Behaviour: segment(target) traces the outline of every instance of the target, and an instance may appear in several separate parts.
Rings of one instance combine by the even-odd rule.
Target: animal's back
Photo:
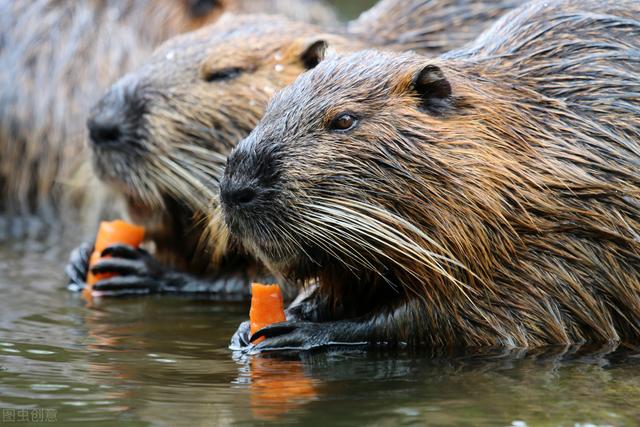
[[[401,46],[406,49],[417,49],[424,53],[435,55],[463,46],[473,40],[496,19],[512,9],[524,4],[526,0],[382,0],[348,25],[349,32],[369,41],[371,45],[382,46]]]
[[[501,18],[469,48],[447,54],[446,58],[465,58],[486,63],[488,73],[494,67],[499,74],[506,70],[510,77],[545,96],[557,99],[577,113],[591,115],[612,130],[629,132],[635,137],[639,136],[637,120],[621,120],[625,114],[640,114],[640,2],[632,0],[605,2],[597,0],[576,0],[568,1],[533,1],[525,8],[508,14]]]
[[[636,340],[640,331],[637,320],[640,315],[640,269],[636,266],[640,255],[640,63],[640,1],[555,0],[532,2],[523,10],[506,15],[470,47],[443,56],[473,64],[476,73],[495,82],[497,92],[486,94],[487,99],[495,98],[494,106],[508,105],[519,117],[506,121],[498,106],[491,120],[496,129],[507,129],[516,151],[520,135],[526,143],[518,159],[517,180],[525,192],[517,195],[520,206],[535,223],[534,231],[518,233],[528,249],[515,271],[516,283],[526,280],[541,282],[538,286],[566,307],[558,317],[593,326],[578,333],[581,337],[599,334],[630,341]]]

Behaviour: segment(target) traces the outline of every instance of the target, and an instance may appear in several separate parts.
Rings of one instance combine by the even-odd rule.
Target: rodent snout
[[[251,180],[245,180],[236,176],[234,177],[225,174],[220,182],[219,189],[219,199],[224,215],[225,222],[234,235],[243,236],[260,215],[262,208],[258,206],[262,197],[262,192],[257,183]]]
[[[248,207],[253,204],[257,197],[257,190],[248,186],[235,186],[231,184],[228,184],[228,180],[223,180],[220,189],[220,195],[222,203],[230,207]]]
[[[102,111],[97,114],[90,117],[87,122],[90,140],[95,145],[100,146],[117,144],[122,141],[122,132],[120,124],[113,113],[108,111]]]
[[[225,220],[232,231],[242,234],[254,224],[260,221],[261,217],[271,211],[274,200],[277,196],[276,183],[271,174],[272,164],[271,157],[262,153],[258,153],[250,142],[245,140],[229,155],[225,172],[219,184],[219,200],[224,213]]]
[[[144,104],[135,87],[131,88],[125,81],[115,86],[105,94],[101,100],[92,108],[91,113],[87,121],[90,141],[93,147],[109,148],[132,143],[139,144],[139,128],[144,111]]]

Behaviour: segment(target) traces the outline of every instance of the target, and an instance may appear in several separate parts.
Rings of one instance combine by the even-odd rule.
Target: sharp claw
[[[278,351],[307,350],[306,346],[310,341],[311,338],[304,332],[304,326],[311,325],[307,322],[281,322],[264,327],[251,336],[250,340],[253,344],[257,338],[264,337],[266,338],[262,341],[247,348],[248,354],[255,354],[264,351]]]
[[[111,273],[115,273],[123,275],[138,275],[143,276],[147,273],[145,264],[139,260],[135,260],[116,258],[105,258],[96,263],[91,269],[92,274]]]
[[[291,332],[298,328],[295,322],[281,322],[266,326],[252,334],[250,338],[250,342],[253,342],[258,339],[262,337],[270,338],[276,336],[286,334]]]
[[[140,250],[129,245],[123,244],[113,244],[104,249],[100,256],[111,256],[116,258],[131,259],[138,259],[142,258],[143,254]]]
[[[251,346],[248,349],[249,354],[256,354],[265,351],[294,351],[309,350],[315,346],[307,344],[308,339],[302,334],[295,332],[292,333],[283,335],[265,339],[265,340]]]

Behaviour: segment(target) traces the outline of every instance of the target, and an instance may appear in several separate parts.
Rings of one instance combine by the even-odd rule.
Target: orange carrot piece
[[[109,246],[118,243],[125,244],[137,247],[141,244],[144,238],[145,229],[143,227],[128,223],[122,220],[115,220],[110,222],[101,222],[97,236],[94,250],[100,253]]]
[[[252,286],[252,295],[250,313],[250,326],[251,335],[264,327],[275,323],[282,322],[286,320],[283,304],[283,298],[279,285],[267,285],[255,283]],[[261,342],[264,338],[261,338],[254,343]]]
[[[94,250],[90,258],[89,269],[100,260],[102,251],[109,246],[117,243],[130,245],[136,247],[140,245],[144,238],[145,229],[143,227],[128,223],[122,220],[116,220],[109,222],[101,222],[96,238]],[[91,295],[92,285],[99,280],[113,276],[113,274],[106,273],[95,275],[89,272],[87,276],[87,285],[84,289],[85,295]]]

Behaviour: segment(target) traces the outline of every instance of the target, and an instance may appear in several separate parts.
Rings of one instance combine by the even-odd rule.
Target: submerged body
[[[310,348],[341,343],[400,344],[443,346],[531,346],[593,342],[640,343],[640,45],[640,3],[633,1],[559,1],[534,2],[505,16],[470,47],[432,60],[413,54],[395,54],[369,51],[327,60],[275,96],[260,124],[230,155],[220,189],[226,224],[260,259],[290,282],[315,283],[305,300],[289,308],[290,322],[267,327],[250,338],[268,337],[254,349]],[[237,333],[236,342],[249,342],[245,324]]]
[[[345,27],[321,27],[266,15],[226,16],[212,26],[173,39],[164,44],[145,65],[117,82],[95,107],[89,125],[95,170],[100,178],[124,197],[130,217],[146,226],[157,246],[157,258],[152,275],[146,274],[153,259],[145,255],[138,262],[139,268],[131,267],[132,252],[121,267],[117,258],[106,265],[122,275],[98,285],[96,289],[115,293],[140,292],[191,292],[194,288],[207,292],[239,292],[247,296],[251,274],[265,274],[260,265],[229,241],[220,226],[208,227],[204,220],[217,194],[217,184],[229,151],[252,130],[264,112],[267,103],[275,92],[293,81],[300,73],[315,66],[327,43],[332,52],[349,52],[373,46],[397,50],[416,49],[426,53],[440,52],[476,37],[478,28],[489,25],[488,20],[523,2],[518,0],[464,1],[419,1],[385,0]],[[162,278],[160,264],[209,278],[210,288],[188,274],[177,285],[175,271],[166,270],[167,280]],[[71,271],[80,282],[86,270],[85,257],[76,254]],[[228,276],[247,269],[253,273],[234,281],[234,287],[218,285]],[[447,31],[442,22],[447,19],[460,25]],[[216,242],[204,250],[197,244],[202,240]],[[82,252],[87,255],[91,248],[87,244]]]

